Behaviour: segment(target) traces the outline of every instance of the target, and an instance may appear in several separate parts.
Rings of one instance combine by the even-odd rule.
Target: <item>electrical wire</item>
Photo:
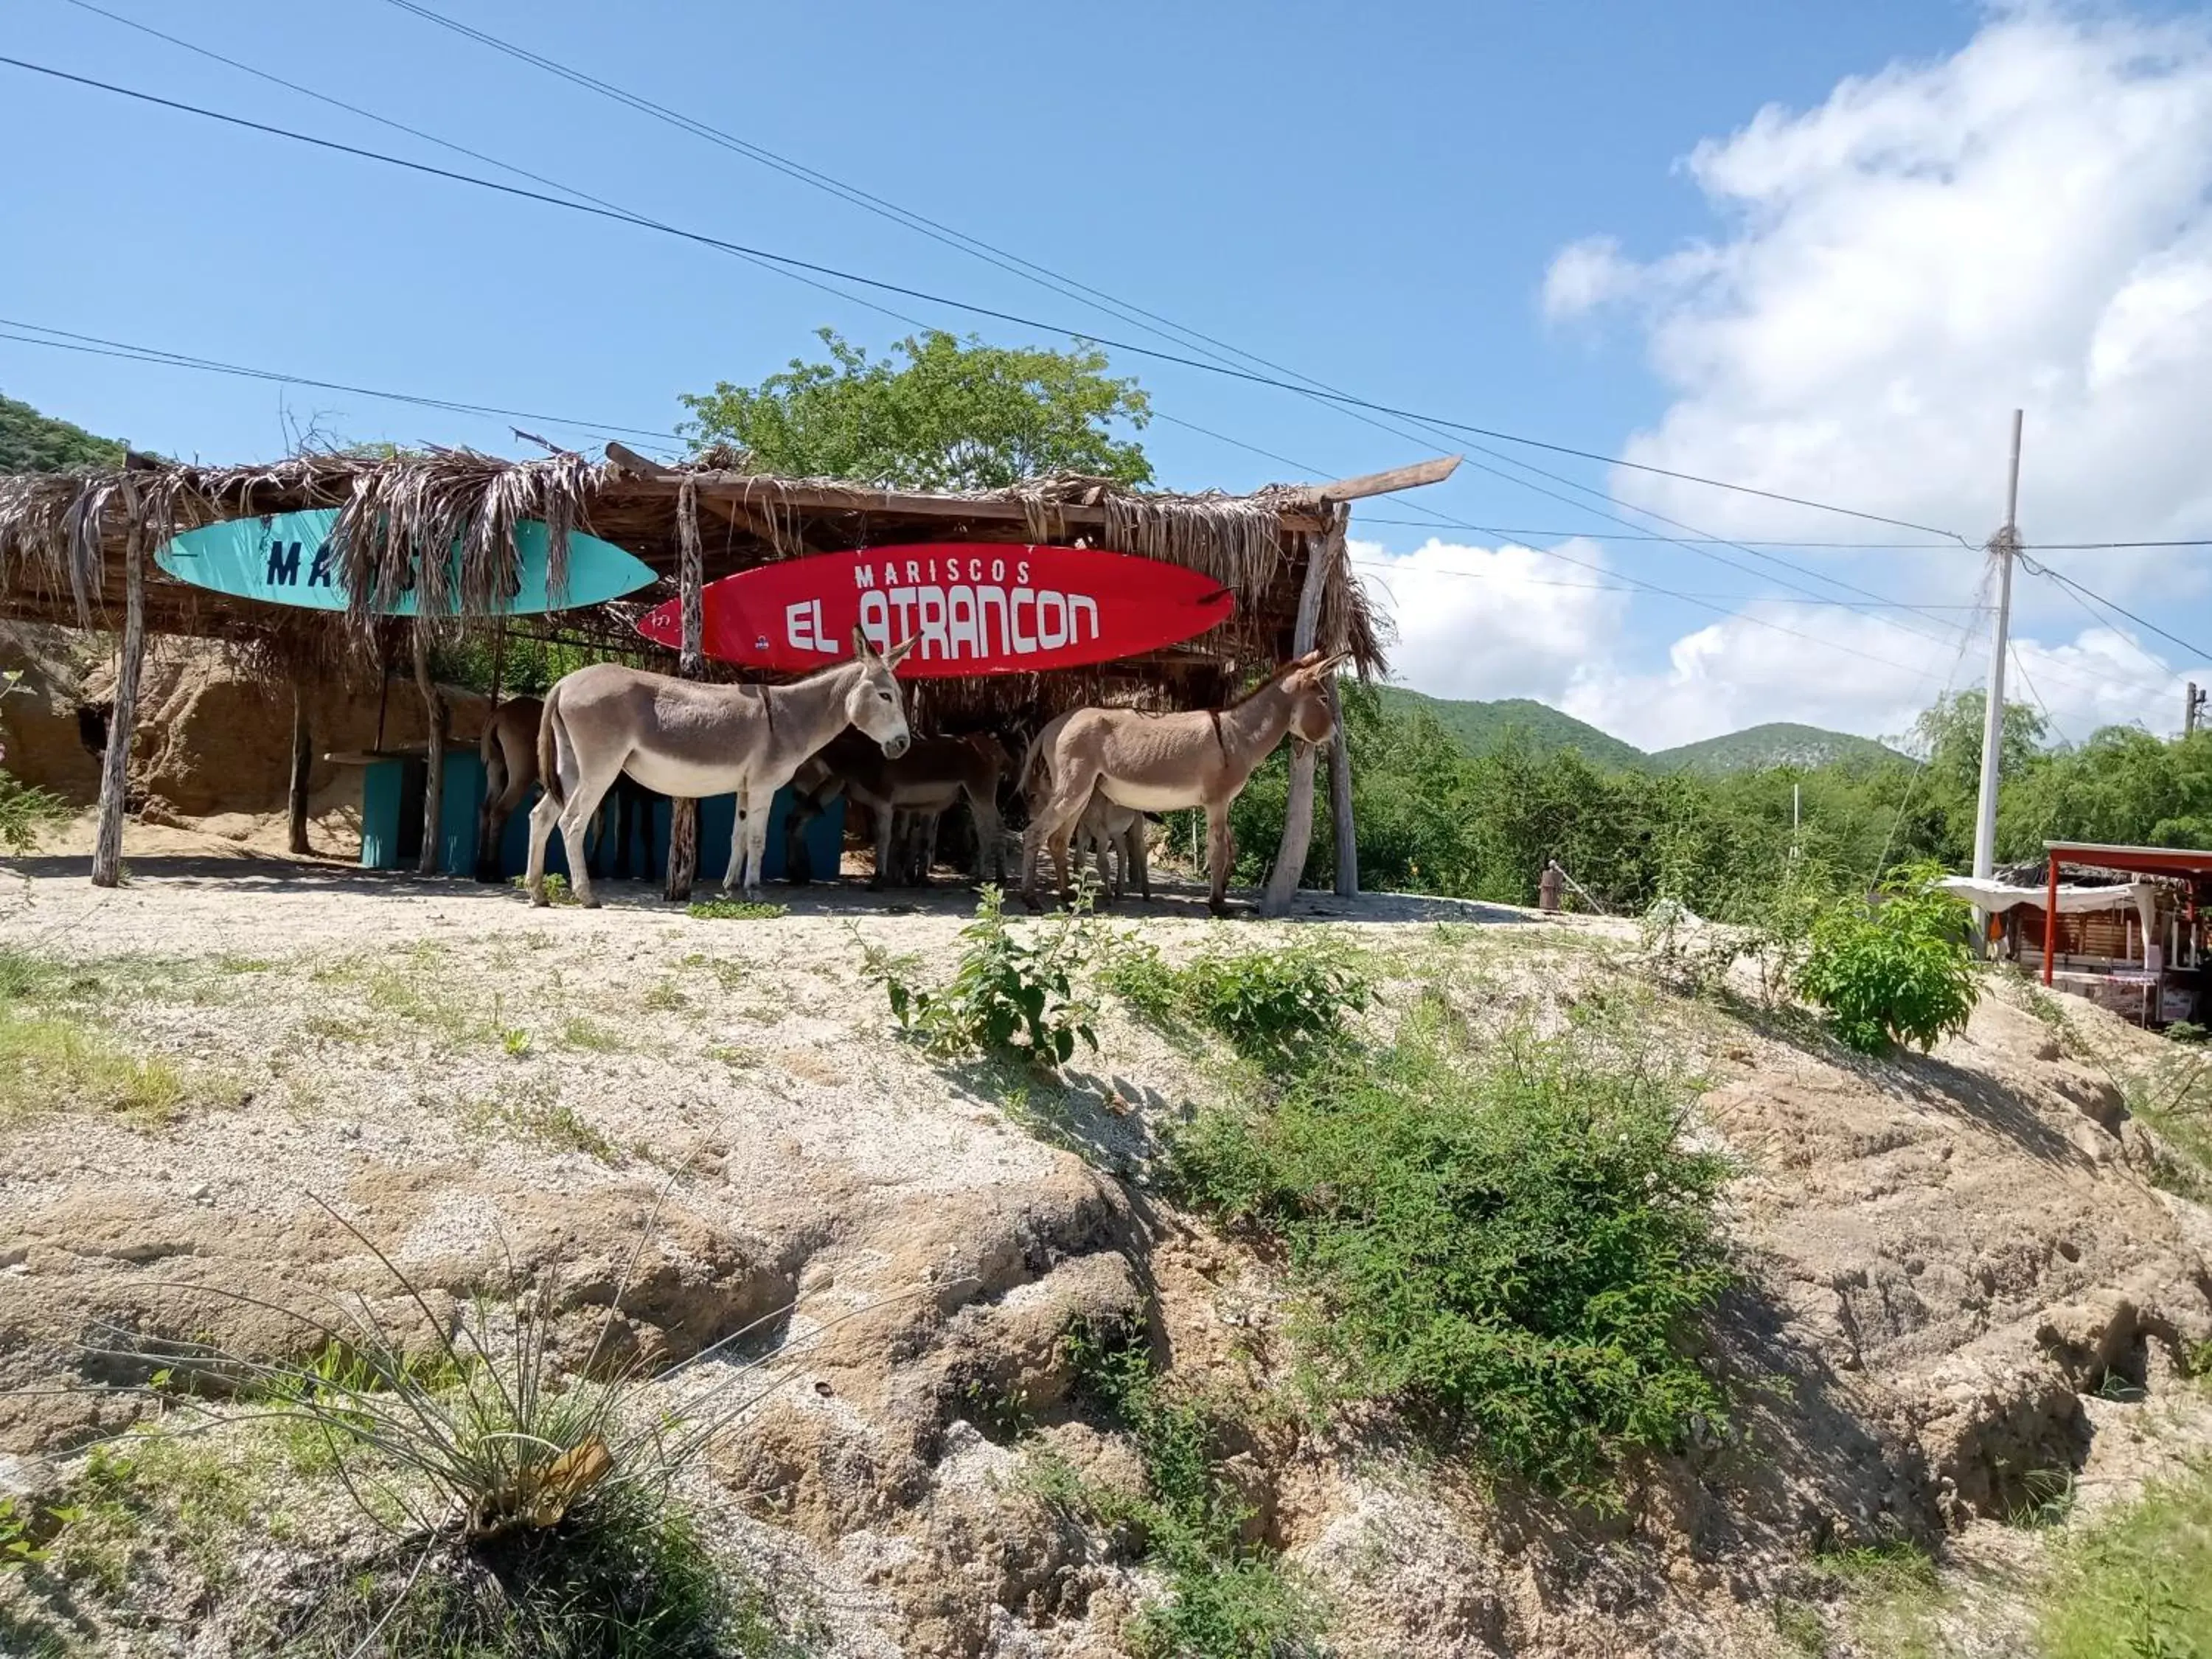
[[[2190,653],[2198,662],[2212,664],[2212,653],[2206,653],[2203,648],[2163,629],[2051,568],[2022,557],[2021,563],[2033,574],[2040,575],[2100,605]]]
[[[0,317],[0,330],[28,330],[31,333],[0,332],[0,338],[46,348],[340,392],[396,403],[497,418],[529,420],[587,433],[663,440],[680,446],[684,440],[675,433],[623,424],[343,383],[289,372],[258,368]]]
[[[738,243],[618,209],[533,190],[256,120],[2,54],[0,64],[180,113],[569,211],[649,229],[722,252],[875,289],[1213,374],[1482,437],[1937,536],[1954,535],[1941,529],[1826,502],[1643,464],[1339,392],[1309,388],[1219,362],[1174,353],[867,276],[751,245]]]

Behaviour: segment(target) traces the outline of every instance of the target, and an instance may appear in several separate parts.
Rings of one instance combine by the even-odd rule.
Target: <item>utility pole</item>
[[[2208,692],[2193,682],[2187,684],[2184,732],[2185,737],[2192,735],[2198,727],[2207,701]]]
[[[2022,411],[2014,411],[2005,524],[1987,544],[1998,566],[1997,602],[1988,674],[1972,873],[1979,880],[1993,875],[1995,834],[2004,712],[2004,684],[2014,556],[2018,549],[2017,514]],[[1984,914],[1978,931],[1986,937],[1987,921]]]

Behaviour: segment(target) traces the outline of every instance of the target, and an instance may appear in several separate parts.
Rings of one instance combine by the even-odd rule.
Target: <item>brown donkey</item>
[[[545,848],[556,825],[562,831],[575,895],[585,906],[597,905],[586,868],[585,833],[602,799],[623,773],[672,799],[700,799],[734,792],[737,807],[724,891],[741,883],[748,896],[758,896],[770,801],[805,761],[848,726],[855,726],[896,757],[912,742],[895,670],[914,647],[914,640],[881,653],[855,629],[855,658],[779,686],[700,684],[606,662],[565,675],[549,692],[538,734],[538,759],[546,791],[532,811],[528,883],[533,904],[548,903],[544,881]]]
[[[484,772],[484,795],[478,818],[477,880],[497,881],[500,838],[510,817],[538,781],[537,738],[544,704],[534,697],[515,697],[500,704],[486,725],[480,743],[480,757]]]
[[[1330,679],[1343,658],[1316,651],[1278,668],[1255,689],[1226,708],[1162,714],[1125,709],[1080,708],[1054,720],[1034,739],[1023,769],[1024,783],[1032,769],[1042,767],[1048,782],[1023,840],[1023,897],[1036,909],[1038,854],[1048,842],[1054,854],[1063,896],[1069,887],[1069,841],[1095,790],[1115,805],[1149,813],[1201,806],[1206,809],[1211,876],[1210,909],[1222,915],[1234,851],[1228,809],[1255,769],[1287,733],[1314,745],[1328,741],[1335,728],[1326,694]]]

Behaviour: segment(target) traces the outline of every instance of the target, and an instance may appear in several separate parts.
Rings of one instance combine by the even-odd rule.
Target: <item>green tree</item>
[[[1148,400],[1133,380],[1111,378],[1103,353],[1000,348],[936,331],[896,342],[887,356],[875,357],[826,328],[818,331],[832,361],[811,362],[799,359],[752,388],[720,382],[712,392],[681,398],[691,415],[684,429],[696,451],[726,442],[744,451],[751,468],[769,473],[837,477],[914,489],[992,489],[1045,474],[1069,472],[1139,485],[1153,474],[1139,443],[1114,437],[1117,423],[1141,430],[1150,417]]]

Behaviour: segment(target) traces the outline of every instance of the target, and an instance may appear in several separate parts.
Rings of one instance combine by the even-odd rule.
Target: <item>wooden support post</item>
[[[313,757],[306,687],[295,679],[293,687],[292,750],[288,796],[288,849],[297,856],[311,853],[307,835],[309,784]]]
[[[98,806],[98,826],[90,878],[94,885],[113,888],[122,881],[123,834],[129,758],[136,726],[136,711],[144,650],[143,545],[132,492],[126,489],[124,501],[131,516],[125,553],[126,580],[125,611],[117,683],[109,718]]]
[[[2042,982],[2047,988],[2053,984],[2058,915],[2058,892],[2060,872],[2060,860],[2056,851],[2049,854],[2046,895],[2047,904],[2045,921]]]
[[[443,768],[447,710],[431,673],[428,626],[418,619],[413,629],[414,666],[417,684],[426,705],[428,771],[424,793],[424,828],[417,872],[428,875],[439,872],[441,832]]]
[[[1340,696],[1333,678],[1328,690],[1328,701],[1336,731],[1330,747],[1329,784],[1336,870],[1334,893],[1340,897],[1357,897],[1359,893],[1358,853],[1352,795],[1352,779]]]
[[[703,671],[703,583],[702,553],[697,529],[696,487],[687,477],[678,495],[679,577],[682,635],[678,672],[686,679],[698,678]],[[671,902],[690,902],[697,866],[697,802],[690,798],[672,800],[671,839],[665,873],[665,897]],[[758,809],[766,812],[769,803],[760,802]]]
[[[1260,903],[1261,915],[1271,917],[1285,915],[1297,887],[1310,844],[1316,756],[1313,748],[1293,738],[1285,826],[1279,849]],[[1313,647],[1322,595],[1341,548],[1348,513],[1341,507],[1334,509],[1330,528],[1306,538],[1308,559],[1294,629],[1292,655],[1300,657]]]

